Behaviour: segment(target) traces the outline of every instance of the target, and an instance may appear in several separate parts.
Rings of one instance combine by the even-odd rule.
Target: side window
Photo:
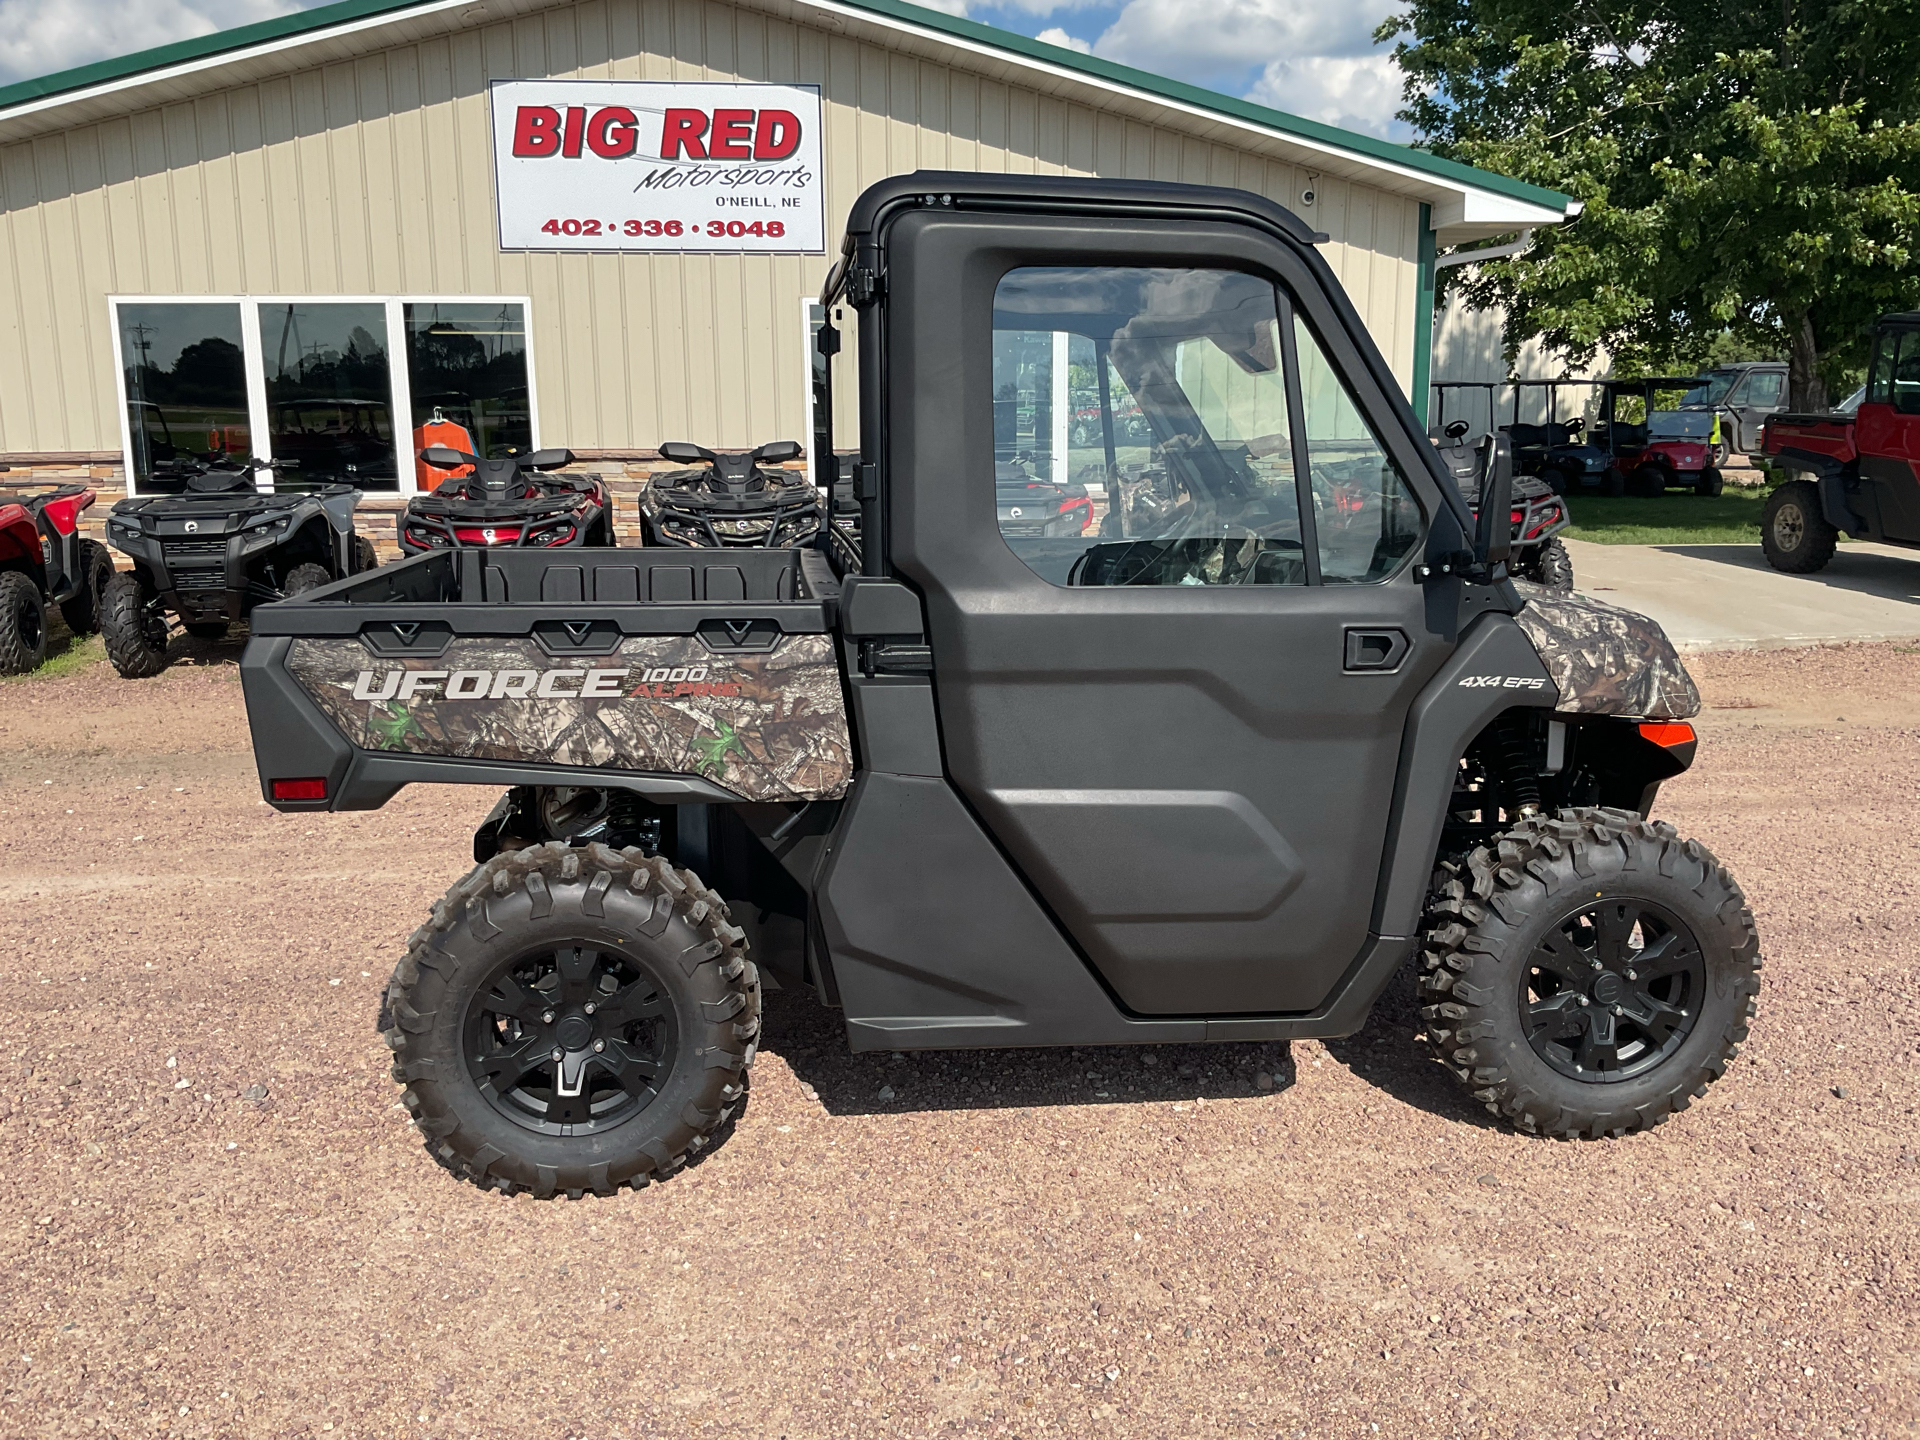
[[[1289,413],[1280,303],[1271,281],[1234,271],[1149,267],[1035,267],[1009,271],[995,291],[992,389],[996,505],[1000,530],[1008,545],[1035,573],[1058,585],[1295,585],[1309,579]]]
[[[1892,404],[1892,377],[1899,337],[1898,332],[1882,332],[1878,340],[1871,365],[1865,398],[1868,403]]]
[[[1748,405],[1762,408],[1777,406],[1782,403],[1785,390],[1786,376],[1779,372],[1757,372],[1751,380],[1747,400]]]
[[[1304,409],[1304,435],[1308,461],[1322,582],[1371,582],[1389,577],[1421,539],[1424,519],[1414,494],[1307,327],[1296,319],[1295,328]]]
[[[1898,411],[1907,414],[1920,414],[1920,330],[1904,331],[1897,337],[1899,346],[1893,369],[1892,386],[1892,400]]]

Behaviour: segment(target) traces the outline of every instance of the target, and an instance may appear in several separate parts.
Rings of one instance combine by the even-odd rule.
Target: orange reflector
[[[278,779],[272,780],[271,789],[273,798],[277,800],[325,800],[327,796],[327,780],[323,778]]]
[[[1697,737],[1692,726],[1685,722],[1649,722],[1639,724],[1638,729],[1642,737],[1664,748],[1672,748],[1695,742]]]

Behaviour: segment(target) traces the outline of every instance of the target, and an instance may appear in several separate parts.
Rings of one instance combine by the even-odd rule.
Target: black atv
[[[776,440],[743,455],[723,455],[687,442],[665,442],[658,449],[664,459],[700,468],[659,472],[643,492],[640,503],[647,545],[712,548],[768,548],[810,544],[822,528],[823,506],[819,492],[806,475],[778,467],[802,454],[798,442]]]
[[[398,532],[403,555],[467,547],[609,547],[615,544],[612,501],[601,476],[548,474],[575,461],[572,451],[555,447],[488,460],[444,446],[430,446],[419,453],[426,466],[456,472],[431,492],[411,498]]]
[[[1737,1055],[1756,1007],[1760,942],[1738,883],[1707,849],[1651,815],[1662,783],[1694,762],[1699,695],[1658,625],[1597,601],[1510,580],[1512,450],[1497,438],[1476,520],[1303,222],[1266,199],[1238,191],[1092,178],[920,173],[883,179],[857,200],[821,305],[859,313],[861,571],[841,574],[823,546],[441,551],[261,612],[241,667],[264,797],[283,811],[368,810],[415,783],[482,784],[507,792],[472,841],[473,864],[408,941],[379,1013],[401,1099],[436,1162],[490,1191],[577,1196],[662,1180],[724,1138],[740,1113],[760,1036],[762,968],[837,1011],[859,1051],[1285,1041],[1355,1033],[1396,975],[1416,971],[1427,1039],[1475,1103],[1527,1133],[1597,1139],[1641,1131],[1692,1105]],[[1033,380],[1018,358],[1071,345],[1108,355],[1116,383],[1102,408],[1138,405],[1149,467],[1177,470],[1183,497],[1175,510],[1129,509],[1119,538],[1006,536],[999,527],[993,407]],[[1254,468],[1239,415],[1301,413],[1300,366],[1356,417],[1330,463],[1315,458],[1304,422],[1258,436],[1270,462]],[[1220,405],[1220,381],[1261,403]],[[1341,508],[1313,507],[1332,482]]]
[[[132,571],[116,574],[104,588],[100,622],[109,658],[123,678],[146,678],[165,669],[170,614],[188,635],[211,640],[225,635],[232,623],[248,617],[257,605],[281,600],[378,565],[372,541],[354,529],[352,516],[362,493],[348,484],[327,484],[285,493],[260,493],[254,479],[261,469],[289,469],[289,462],[202,460],[172,460],[160,480],[173,492],[125,499],[114,504],[107,525],[108,541],[134,561]]]
[[[1572,590],[1574,583],[1572,560],[1559,536],[1571,523],[1566,501],[1537,476],[1517,474],[1513,478],[1510,514],[1513,527],[1509,571],[1515,576],[1557,590]],[[1451,445],[1435,444],[1443,464],[1475,518],[1491,471],[1491,437],[1485,437],[1477,447],[1462,443],[1470,427],[1465,420],[1455,420],[1446,426],[1445,434]]]
[[[0,673],[24,673],[38,667],[45,655],[47,640],[45,608],[57,604],[70,631],[85,636],[97,629],[101,596],[113,572],[112,558],[103,545],[79,534],[78,515],[96,501],[95,491],[85,484],[28,482],[16,485],[0,484]]]

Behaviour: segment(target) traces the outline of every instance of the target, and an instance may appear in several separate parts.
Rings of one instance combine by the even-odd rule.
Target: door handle
[[[1410,642],[1404,632],[1397,628],[1371,629],[1350,628],[1345,631],[1344,669],[1349,672],[1391,673],[1397,670],[1411,648]]]

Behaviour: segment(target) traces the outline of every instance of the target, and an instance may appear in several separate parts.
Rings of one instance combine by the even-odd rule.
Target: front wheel
[[[1657,462],[1641,465],[1636,472],[1637,493],[1648,498],[1663,497],[1674,481],[1673,472]]]
[[[761,990],[740,929],[730,924],[726,904],[695,877],[639,850],[548,843],[491,857],[452,889],[412,938],[382,1004],[382,1031],[394,1054],[393,1075],[433,1157],[456,1175],[489,1190],[574,1198],[663,1179],[722,1137],[742,1102],[759,1032]]]
[[[332,582],[332,577],[324,566],[313,562],[305,562],[294,567],[289,573],[282,587],[283,596],[290,598]]]
[[[1838,532],[1826,519],[1821,507],[1818,487],[1811,481],[1794,480],[1777,487],[1764,503],[1761,519],[1761,544],[1767,560],[1776,569],[1786,573],[1804,574],[1817,572],[1830,562],[1837,546]]]
[[[1572,560],[1560,538],[1556,536],[1536,548],[1524,558],[1518,568],[1519,576],[1556,591],[1571,591],[1575,585]]]
[[[167,625],[155,599],[134,572],[116,573],[102,593],[101,628],[109,660],[122,678],[150,678],[167,668]]]
[[[1427,915],[1421,994],[1429,1041],[1440,1058],[1487,1109],[1528,1133],[1599,1139],[1651,1128],[1700,1097],[1737,1054],[1754,1014],[1761,960],[1752,915],[1736,882],[1703,846],[1680,839],[1673,827],[1621,810],[1584,809],[1528,820],[1438,872]]]
[[[44,660],[47,641],[45,606],[40,590],[31,577],[18,571],[0,572],[0,673],[14,674],[31,672]]]
[[[377,551],[371,539],[363,534],[355,532],[352,537],[352,565],[353,573],[363,573],[379,568],[380,562]]]
[[[1628,483],[1626,474],[1617,466],[1610,466],[1604,473],[1602,480],[1602,490],[1605,495],[1612,498],[1619,498],[1627,493]]]
[[[1695,483],[1695,494],[1704,497],[1719,497],[1724,491],[1724,479],[1722,471],[1716,466],[1710,465],[1703,468]]]

